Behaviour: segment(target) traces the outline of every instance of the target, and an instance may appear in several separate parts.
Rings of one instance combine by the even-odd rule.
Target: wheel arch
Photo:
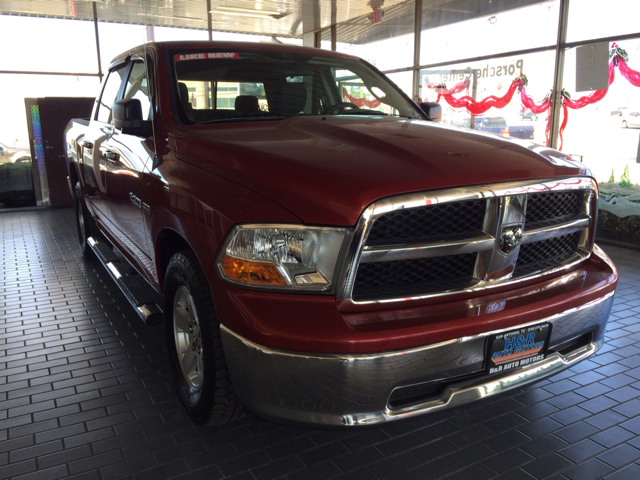
[[[166,228],[159,232],[157,239],[157,248],[158,256],[157,260],[158,266],[158,278],[160,290],[164,292],[164,284],[166,269],[170,260],[174,254],[186,249],[191,251],[198,257],[198,255],[196,251],[186,239],[179,233],[177,231],[170,228]],[[202,266],[202,261],[198,258],[198,260]]]
[[[68,169],[69,173],[70,186],[71,188],[75,188],[76,182],[77,184],[80,180],[77,169],[75,163],[71,162]]]

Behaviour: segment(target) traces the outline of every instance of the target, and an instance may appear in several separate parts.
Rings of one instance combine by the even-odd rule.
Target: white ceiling
[[[212,30],[301,38],[303,33],[320,30],[334,24],[361,17],[366,21],[366,15],[371,12],[373,6],[381,5],[385,10],[407,0],[211,0]],[[100,21],[202,29],[207,30],[207,0],[96,0],[97,16]],[[93,20],[93,2],[88,0],[0,0],[0,14],[36,16],[85,20]]]

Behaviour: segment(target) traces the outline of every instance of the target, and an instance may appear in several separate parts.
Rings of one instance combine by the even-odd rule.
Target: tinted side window
[[[143,120],[150,120],[150,108],[151,104],[149,94],[148,80],[144,63],[140,61],[136,61],[133,65],[127,81],[124,97],[124,99],[138,99],[141,103],[143,118]]]
[[[99,121],[107,123],[111,123],[112,119],[112,114],[111,109],[120,87],[126,68],[125,64],[117,69],[110,72],[107,78],[98,106],[97,117],[95,118]]]

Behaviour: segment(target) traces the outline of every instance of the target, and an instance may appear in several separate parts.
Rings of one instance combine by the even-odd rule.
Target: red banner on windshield
[[[236,52],[212,52],[210,53],[205,53],[183,54],[176,54],[173,60],[178,61],[209,59],[235,58],[239,58],[239,54]]]

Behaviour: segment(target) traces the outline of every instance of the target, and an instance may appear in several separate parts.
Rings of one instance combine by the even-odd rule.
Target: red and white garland
[[[445,85],[427,85],[438,93],[437,102],[443,99],[454,108],[465,108],[471,115],[481,115],[491,108],[503,108],[509,104],[516,92],[520,93],[521,102],[523,106],[529,109],[535,114],[543,113],[550,108],[552,90],[540,103],[536,103],[531,97],[526,94],[525,87],[529,83],[525,75],[520,75],[514,79],[505,95],[498,97],[491,95],[483,100],[477,101],[467,95],[456,98],[454,95],[468,89],[470,80],[468,79],[457,84],[448,90]],[[610,53],[608,85],[613,84],[616,67],[622,76],[635,86],[640,88],[640,72],[631,69],[628,65],[628,57],[627,52],[614,43]],[[588,95],[572,100],[570,95],[564,89],[561,93],[562,99],[563,118],[559,129],[560,143],[559,149],[562,150],[563,134],[568,122],[568,108],[579,109],[602,100],[608,94],[608,89],[597,90]],[[546,144],[549,145],[550,116],[548,117],[545,133]]]

